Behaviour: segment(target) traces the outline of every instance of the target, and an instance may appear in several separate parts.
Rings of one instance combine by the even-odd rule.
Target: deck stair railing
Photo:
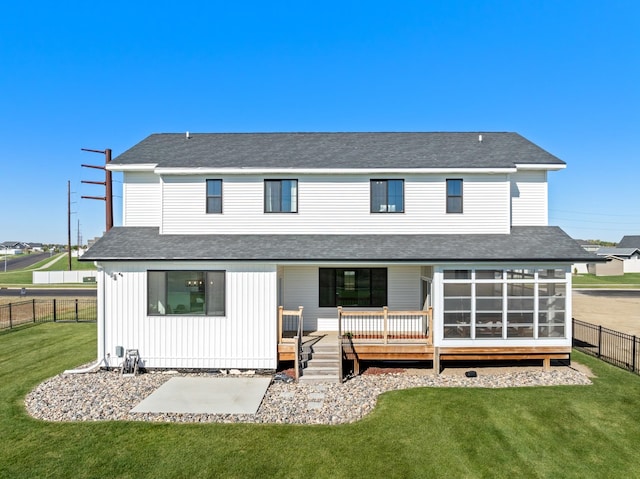
[[[431,343],[432,331],[432,309],[413,311],[394,311],[385,306],[381,311],[358,311],[346,310],[339,306],[338,311],[338,333],[339,337],[345,336],[354,341],[379,342],[386,344],[390,342],[424,342]]]
[[[285,310],[283,306],[279,306],[278,311],[278,337],[280,343],[294,343],[295,355],[295,371],[296,379],[300,378],[300,371],[302,359],[302,339],[304,330],[303,321],[303,306],[299,306],[299,310]]]

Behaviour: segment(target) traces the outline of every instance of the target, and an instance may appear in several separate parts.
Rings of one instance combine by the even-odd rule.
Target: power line
[[[619,217],[629,217],[631,213],[627,214],[617,214],[603,213],[581,212],[568,210],[556,209],[550,208],[549,211],[550,212],[554,211],[566,213],[586,215],[589,216],[603,216],[612,217],[610,216]]]
[[[591,224],[603,224],[620,225],[624,226],[625,225],[629,225],[630,221],[615,221],[613,222],[597,220],[589,220],[585,219],[567,218],[549,215],[551,216],[549,217],[555,220],[560,220],[564,221],[584,223]]]

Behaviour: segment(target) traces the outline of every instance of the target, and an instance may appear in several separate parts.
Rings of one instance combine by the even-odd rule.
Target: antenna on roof
[[[190,135],[189,131],[186,131],[186,139],[190,139],[191,138]]]
[[[481,142],[483,141],[483,137],[482,134],[479,134],[478,141]]]

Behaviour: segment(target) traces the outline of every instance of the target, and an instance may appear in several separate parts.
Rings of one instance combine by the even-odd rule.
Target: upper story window
[[[463,213],[463,179],[446,179],[447,189],[447,200],[446,213]]]
[[[218,179],[207,179],[206,182],[207,193],[206,202],[206,213],[222,213],[222,180]]]
[[[265,180],[265,190],[264,211],[267,213],[297,213],[297,180]]]
[[[371,180],[371,213],[400,213],[404,212],[404,180]]]

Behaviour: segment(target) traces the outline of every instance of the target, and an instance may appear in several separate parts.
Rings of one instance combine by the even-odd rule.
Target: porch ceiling
[[[528,227],[513,227],[510,234],[371,235],[288,235],[160,235],[157,227],[116,227],[105,234],[81,257],[82,261],[132,261],[177,260],[296,262],[310,261],[337,262],[353,261],[364,262],[481,262],[507,261],[530,262],[596,262],[601,260],[594,254],[587,252],[558,227],[532,226]]]

